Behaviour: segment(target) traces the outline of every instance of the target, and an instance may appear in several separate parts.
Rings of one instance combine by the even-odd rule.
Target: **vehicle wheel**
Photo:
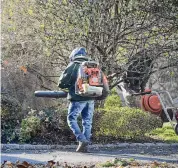
[[[175,127],[175,132],[178,136],[178,122]]]

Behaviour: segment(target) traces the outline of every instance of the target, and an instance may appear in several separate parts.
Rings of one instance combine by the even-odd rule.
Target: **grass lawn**
[[[169,143],[176,142],[178,143],[178,135],[176,135],[176,134],[170,123],[164,123],[162,128],[158,128],[154,130],[147,134],[147,136],[151,137],[152,138],[162,140]]]

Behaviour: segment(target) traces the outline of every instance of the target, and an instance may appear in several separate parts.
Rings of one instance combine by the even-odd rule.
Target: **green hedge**
[[[118,95],[111,95],[110,97],[109,95],[105,101],[104,108],[115,108],[123,106],[122,105],[120,98]]]
[[[112,108],[103,109],[102,112],[103,114],[98,124],[98,128],[99,128],[96,132],[97,137],[98,136],[107,136],[115,138],[121,137],[119,138],[137,138],[141,136],[144,136],[146,132],[148,132],[162,125],[161,119],[158,117],[152,114],[143,111],[139,109],[126,107],[122,107],[118,108],[114,107]],[[101,114],[101,109],[100,112]]]
[[[162,122],[160,118],[160,117],[157,116],[147,112],[143,111],[140,109],[136,108],[122,107],[122,104],[120,98],[115,91],[116,90],[112,90],[111,95],[107,97],[106,101],[105,99],[104,109],[100,109],[96,110],[96,114],[93,116],[97,116],[98,117],[94,117],[94,125],[95,137],[105,136],[113,138],[113,139],[122,138],[126,139],[144,137],[145,133],[149,132],[154,129],[162,126]]]
[[[12,101],[3,98],[3,104],[1,112],[2,118],[1,124],[2,128],[2,137],[3,143],[10,142],[14,142],[14,138],[18,142],[27,142],[31,143],[35,142],[43,144],[54,144],[59,143],[63,141],[75,141],[75,138],[72,133],[67,124],[67,109],[61,106],[55,107],[47,108],[41,111],[29,110],[28,115],[23,115],[20,108],[14,100]],[[94,141],[103,142],[103,139],[100,137],[108,137],[106,142],[110,142],[110,140],[118,139],[122,138],[123,139],[143,137],[145,133],[149,132],[155,128],[160,127],[162,123],[160,118],[139,109],[126,107],[121,107],[121,101],[119,97],[116,93],[112,91],[110,97],[109,95],[105,101],[104,108],[102,109],[95,109],[93,121],[93,127],[92,132]],[[79,124],[81,127],[81,117],[79,117]]]

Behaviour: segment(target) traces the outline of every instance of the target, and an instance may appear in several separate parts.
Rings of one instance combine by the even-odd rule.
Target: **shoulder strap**
[[[74,66],[74,67],[70,76],[69,82],[70,81],[71,81],[73,75],[75,71],[76,65],[75,63]]]

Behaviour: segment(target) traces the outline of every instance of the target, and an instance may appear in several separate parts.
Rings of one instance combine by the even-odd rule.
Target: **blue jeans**
[[[70,102],[69,106],[68,111],[67,121],[70,128],[73,132],[76,137],[77,140],[80,141],[86,141],[90,142],[91,132],[92,125],[92,121],[94,109],[94,101],[92,100],[88,100],[90,101],[81,101],[77,102],[77,101]],[[80,114],[81,114],[82,118],[82,122],[83,130],[81,133],[81,128],[80,130],[77,120],[77,119]]]

